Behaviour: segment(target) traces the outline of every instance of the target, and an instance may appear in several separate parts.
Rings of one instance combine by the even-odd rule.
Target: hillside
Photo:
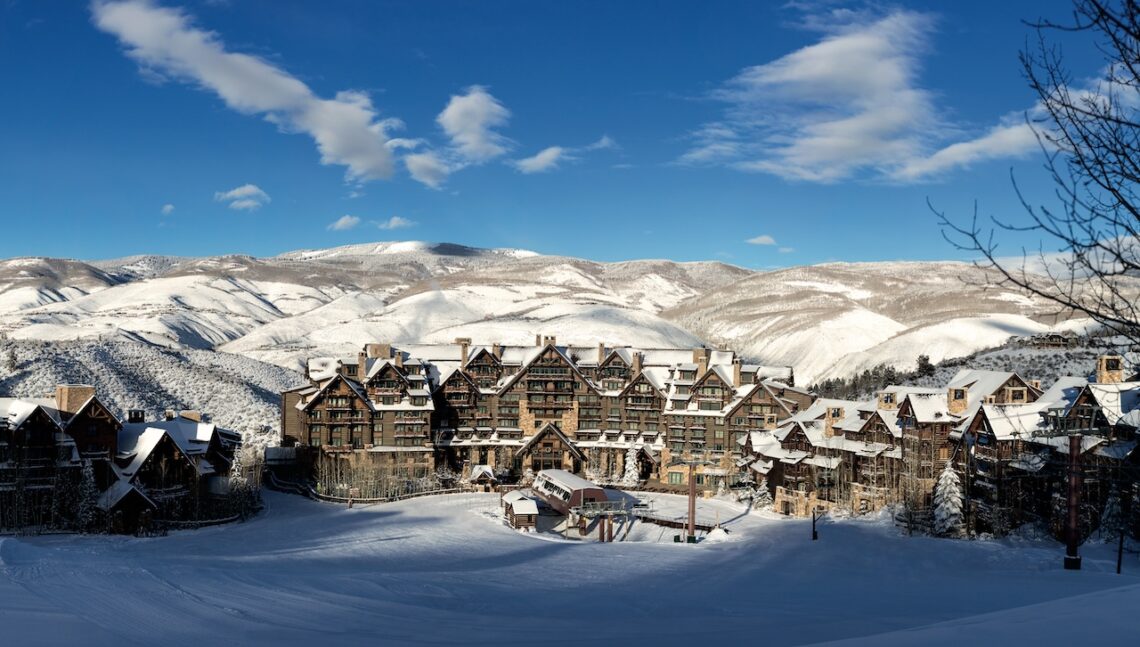
[[[1012,336],[1083,326],[1084,321],[1054,321],[1047,305],[1013,292],[987,288],[991,278],[966,264],[925,262],[833,264],[757,272],[717,262],[681,263],[659,260],[604,263],[510,249],[478,249],[449,243],[385,242],[316,250],[301,250],[266,258],[235,255],[204,258],[142,256],[89,262],[39,258],[0,260],[0,331],[12,339],[32,341],[119,340],[184,350],[221,351],[297,370],[310,355],[351,353],[366,341],[445,342],[463,336],[486,342],[529,343],[536,333],[557,335],[564,342],[672,346],[724,343],[763,363],[794,365],[802,382],[851,373],[885,362],[909,369],[920,352],[937,361],[1001,344]]]

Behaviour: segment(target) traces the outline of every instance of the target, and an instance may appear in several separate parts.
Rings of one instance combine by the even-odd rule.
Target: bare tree
[[[1136,192],[1140,175],[1140,4],[1135,0],[1074,0],[1072,20],[1066,24],[1045,20],[1029,24],[1036,29],[1036,42],[1019,56],[1027,80],[1039,100],[1026,117],[1045,155],[1045,167],[1055,184],[1055,206],[1033,205],[1013,181],[1027,217],[1010,221],[994,218],[979,223],[977,208],[970,222],[955,221],[933,207],[943,227],[943,236],[960,249],[979,255],[978,267],[996,272],[999,284],[1036,295],[1058,305],[1058,314],[1085,315],[1135,344],[1140,342],[1140,319],[1135,298],[1140,270],[1140,201]],[[1097,80],[1076,83],[1065,65],[1060,48],[1050,43],[1049,36],[1059,31],[1088,37],[1105,59]],[[1042,242],[1035,253],[1023,248],[1018,256],[999,251],[998,238],[1018,232],[1040,235]]]

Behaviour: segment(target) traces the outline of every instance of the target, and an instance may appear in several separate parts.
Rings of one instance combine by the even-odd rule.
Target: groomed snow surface
[[[226,644],[281,645],[410,644],[789,645],[841,640],[870,644],[1087,644],[1104,639],[1133,640],[1140,594],[1140,562],[1127,557],[1124,576],[1114,575],[1111,546],[1085,546],[1082,572],[1061,571],[1062,546],[1050,541],[958,541],[902,536],[886,517],[823,522],[818,543],[810,541],[810,521],[783,519],[723,502],[701,502],[700,517],[719,516],[730,531],[726,540],[689,545],[647,541],[604,544],[517,533],[498,520],[498,495],[447,495],[353,509],[267,492],[265,513],[243,524],[174,533],[164,538],[50,536],[0,539],[0,634],[3,644],[185,645]],[[683,499],[677,498],[663,507],[683,507]]]

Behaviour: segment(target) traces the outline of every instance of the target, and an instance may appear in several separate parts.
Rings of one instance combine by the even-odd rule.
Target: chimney
[[[1123,357],[1116,355],[1105,355],[1098,357],[1095,383],[1102,384],[1113,384],[1123,382],[1124,378],[1123,369]]]
[[[639,351],[631,349],[632,363],[631,372],[634,377],[642,372],[642,353]]]
[[[1041,390],[1041,380],[1037,379],[1033,379],[1028,381],[1029,385],[1033,388],[1037,390]]]
[[[492,353],[496,358],[501,359],[503,350],[501,345],[497,342],[492,345]]]
[[[394,363],[397,368],[402,369],[404,365],[404,360],[402,352],[397,350],[394,354]]]
[[[368,358],[374,358],[372,359],[380,358],[383,351],[383,345],[376,343],[369,343],[365,345],[365,351]]]
[[[179,418],[196,422],[202,422],[202,415],[199,411],[195,410],[181,410],[178,415]]]
[[[947,396],[947,409],[950,414],[959,414],[965,411],[968,401],[968,389],[962,388],[949,388]]]
[[[471,342],[471,338],[456,338],[453,342],[460,346],[460,368],[465,369],[469,358],[469,354]]]
[[[358,352],[357,377],[362,383],[366,377],[367,360],[368,356],[365,351]]]
[[[700,379],[707,372],[710,353],[709,349],[705,348],[697,348],[693,350],[693,362],[698,365],[696,379]]]
[[[175,419],[176,415],[174,409],[166,409],[164,412],[164,420],[170,421]]]
[[[825,426],[825,437],[832,437],[835,435],[834,428],[834,424],[842,419],[844,415],[844,408],[840,407],[826,407],[824,420]]]
[[[145,411],[141,409],[130,409],[127,413],[127,423],[145,423]]]
[[[737,388],[742,387],[742,360],[738,357],[734,357],[733,362],[733,386]]]
[[[536,334],[535,341],[535,345],[539,347],[543,346],[543,338],[541,334]]]
[[[604,362],[606,354],[605,351],[605,342],[599,342],[598,349],[597,362],[599,366]]]
[[[64,384],[56,386],[56,408],[61,412],[73,415],[78,413],[79,408],[88,400],[95,395],[95,391],[94,386],[78,384]]]
[[[544,336],[543,341],[543,346],[548,345],[557,345],[557,341],[556,336],[550,335],[552,336]]]

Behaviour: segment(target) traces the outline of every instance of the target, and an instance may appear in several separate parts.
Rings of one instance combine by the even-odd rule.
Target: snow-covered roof
[[[1107,421],[1111,425],[1123,424],[1137,428],[1140,416],[1134,415],[1140,407],[1140,383],[1134,382],[1124,382],[1112,384],[1088,384],[1087,388],[1099,406]]]
[[[97,506],[104,511],[110,511],[124,498],[132,492],[136,493],[153,508],[157,508],[154,502],[135,486],[127,480],[119,479],[112,483],[108,489],[101,494],[97,502]]]

